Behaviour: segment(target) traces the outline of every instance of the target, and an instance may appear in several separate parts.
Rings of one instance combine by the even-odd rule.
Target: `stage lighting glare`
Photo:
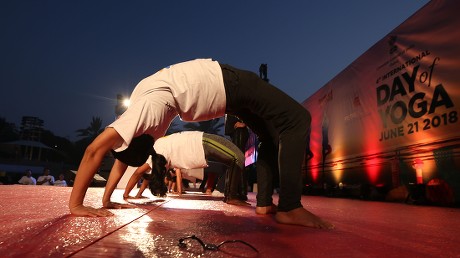
[[[416,171],[416,178],[417,184],[423,184],[423,168],[424,164],[423,160],[416,158],[418,159],[415,159],[412,166]]]
[[[125,107],[129,107],[130,104],[130,100],[126,98],[126,99],[123,100],[123,106]]]

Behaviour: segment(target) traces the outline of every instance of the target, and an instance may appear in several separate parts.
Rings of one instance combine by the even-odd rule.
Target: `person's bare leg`
[[[135,197],[136,199],[149,198],[141,195],[148,186],[149,184],[149,181],[146,179],[144,179],[141,185],[139,190],[138,191],[138,192]]]
[[[180,169],[176,169],[176,180],[177,192],[180,197],[182,194],[183,189],[182,186],[182,178],[181,171]]]
[[[206,186],[206,193],[207,195],[211,195],[213,190],[213,188],[215,184],[216,177],[215,173],[210,173],[208,176],[208,178]]]
[[[150,168],[148,164],[143,164],[143,165],[137,168],[132,175],[129,180],[125,188],[125,193],[124,191],[123,197],[124,199],[131,198],[131,196],[129,195],[132,190],[138,182],[146,170],[150,169]]]
[[[277,206],[274,204],[273,204],[269,206],[257,206],[255,210],[256,214],[260,215],[275,214],[277,211]]]
[[[172,191],[172,181],[170,180],[168,180],[168,192],[171,193]]]
[[[308,227],[328,229],[333,229],[334,225],[328,222],[323,220],[317,216],[302,207],[300,207],[287,212],[282,212],[278,211],[275,216],[276,222],[283,224],[288,224],[304,226]]]

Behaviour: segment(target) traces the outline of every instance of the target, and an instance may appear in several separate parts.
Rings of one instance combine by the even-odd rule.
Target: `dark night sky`
[[[36,116],[44,120],[44,127],[59,136],[75,140],[75,130],[87,127],[93,116],[102,117],[105,126],[113,121],[117,94],[129,95],[133,88],[140,80],[167,65],[197,58],[211,58],[240,68],[258,72],[260,63],[268,63],[268,76],[272,83],[301,103],[397,26],[426,4],[428,0],[418,1],[317,0],[311,1],[211,1],[161,1],[141,0],[131,1],[109,0],[50,1],[42,0],[5,0],[0,3],[1,54],[0,63],[0,80],[2,96],[0,117],[19,126],[22,116]]]

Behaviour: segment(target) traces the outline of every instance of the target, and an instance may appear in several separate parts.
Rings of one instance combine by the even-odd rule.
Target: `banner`
[[[302,103],[312,116],[309,150],[313,156],[306,161],[308,177],[314,183],[320,183],[326,176],[330,183],[337,184],[345,180],[354,183],[366,181],[371,184],[398,184],[399,180],[395,179],[394,171],[400,171],[403,183],[415,181],[415,166],[422,170],[425,182],[433,178],[450,178],[452,185],[458,184],[460,129],[460,30],[459,1],[431,1],[373,46],[314,94]],[[447,171],[438,169],[447,164],[452,167]],[[447,158],[435,154],[440,152],[449,154]]]

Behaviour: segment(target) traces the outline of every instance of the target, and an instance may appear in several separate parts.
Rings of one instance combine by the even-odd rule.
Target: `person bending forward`
[[[226,113],[238,116],[260,139],[259,156],[257,162],[258,189],[256,213],[268,214],[276,211],[272,201],[271,177],[275,170],[279,171],[280,183],[280,193],[275,218],[279,223],[321,228],[333,228],[333,225],[325,221],[303,208],[301,201],[301,167],[306,147],[307,133],[311,120],[309,112],[297,102],[279,89],[258,77],[255,73],[238,69],[210,59],[198,59],[171,65],[144,79],[135,87],[130,98],[131,104],[124,113],[104,130],[87,148],[80,164],[69,201],[69,208],[72,214],[80,216],[109,216],[114,215],[106,208],[97,209],[82,205],[90,181],[100,165],[105,154],[112,149],[118,152],[126,149],[134,137],[147,133],[157,140],[164,135],[172,120],[178,115],[184,121],[196,122],[221,117]],[[123,173],[128,165],[116,160],[111,173]],[[272,160],[279,160],[276,167],[270,166]]]

